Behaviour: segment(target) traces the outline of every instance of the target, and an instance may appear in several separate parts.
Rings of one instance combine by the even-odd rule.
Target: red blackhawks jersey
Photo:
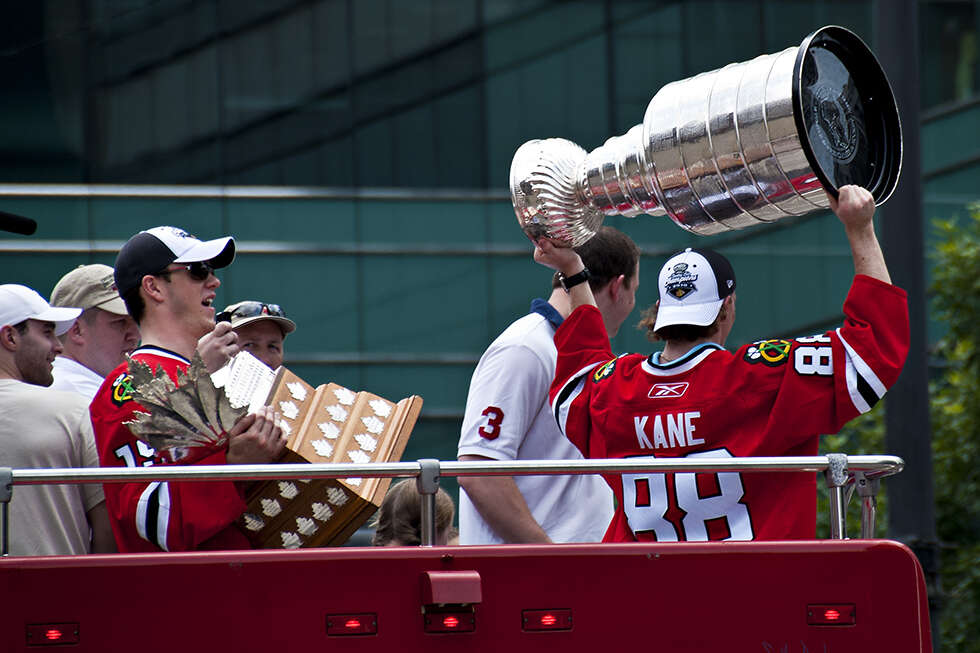
[[[817,454],[818,434],[837,432],[848,420],[871,409],[897,379],[909,347],[908,312],[905,291],[867,276],[856,276],[844,305],[845,322],[841,327],[823,334],[791,340],[769,339],[749,344],[732,353],[713,343],[697,346],[680,359],[661,364],[659,354],[613,357],[600,312],[593,306],[579,307],[556,331],[557,369],[550,396],[559,427],[587,458],[800,456]],[[813,473],[652,473],[604,475],[616,495],[616,511],[604,541],[674,541],[807,539],[815,537],[816,481]]]
[[[119,552],[181,551],[209,549],[250,549],[248,539],[232,524],[245,510],[246,504],[235,483],[228,481],[201,482],[195,481],[140,481],[129,483],[108,483],[104,485],[106,502]],[[101,465],[105,467],[131,467],[167,464],[145,443],[137,439],[123,423],[132,419],[136,411],[149,412],[132,398],[131,378],[125,362],[107,376],[90,407],[90,411]],[[151,346],[142,346],[131,356],[156,370],[161,366],[176,383],[178,370],[186,370],[190,362],[174,352]],[[194,464],[217,465],[226,463],[226,448],[220,448],[195,458]]]

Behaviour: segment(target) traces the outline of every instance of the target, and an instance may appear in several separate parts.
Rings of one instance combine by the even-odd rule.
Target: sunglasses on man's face
[[[182,269],[187,271],[190,277],[196,281],[202,282],[208,279],[210,275],[214,272],[214,268],[206,262],[193,262],[191,263],[175,263],[176,268],[169,268],[164,271],[168,273],[178,271]]]
[[[216,321],[231,321],[233,317],[244,318],[263,316],[286,317],[283,310],[278,304],[271,304],[255,301],[246,301],[238,304],[216,315]]]

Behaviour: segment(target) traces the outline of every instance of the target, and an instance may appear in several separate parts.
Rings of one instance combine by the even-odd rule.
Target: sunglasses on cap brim
[[[246,318],[264,316],[285,318],[285,314],[282,308],[276,304],[271,304],[255,301],[242,302],[228,310],[223,311],[215,316],[216,321],[230,321],[234,318]]]

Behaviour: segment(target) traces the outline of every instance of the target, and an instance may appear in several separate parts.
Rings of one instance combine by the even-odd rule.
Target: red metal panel
[[[519,651],[548,647],[591,652],[632,645],[648,650],[842,651],[851,650],[931,651],[928,614],[922,570],[909,550],[899,543],[881,540],[807,542],[635,544],[296,550],[0,559],[0,652],[26,651],[25,627],[35,623],[79,623],[79,641],[71,650],[104,653],[116,651],[321,650],[393,651]],[[419,582],[426,572],[475,571],[480,575],[482,599],[476,606],[474,632],[425,633]],[[327,615],[376,614],[378,633],[364,637],[327,637],[325,626]],[[523,612],[551,606],[574,612],[572,630],[528,633],[523,627]],[[807,624],[807,605],[854,604],[857,618],[853,626],[816,626]]]

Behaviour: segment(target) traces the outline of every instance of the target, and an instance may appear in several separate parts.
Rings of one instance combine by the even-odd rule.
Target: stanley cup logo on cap
[[[698,280],[698,275],[690,272],[688,264],[683,262],[674,265],[671,273],[666,282],[665,287],[667,293],[679,300],[684,298],[693,292],[697,292],[697,287],[694,282]]]

